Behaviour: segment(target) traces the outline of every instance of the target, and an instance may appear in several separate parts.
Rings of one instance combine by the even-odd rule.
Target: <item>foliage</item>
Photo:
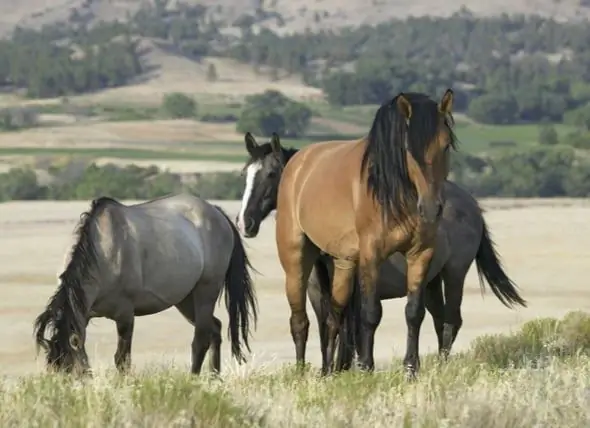
[[[162,111],[167,117],[176,119],[181,118],[195,118],[197,111],[197,104],[193,98],[185,94],[176,92],[165,95],[162,104]]]
[[[550,125],[542,125],[539,130],[539,144],[544,145],[555,145],[559,143],[559,138],[556,130],[554,126]]]
[[[10,108],[4,108],[0,109],[0,130],[5,131],[12,131],[34,127],[38,125],[38,114],[36,110],[32,108],[22,107],[14,107]]]
[[[210,82],[214,82],[218,80],[218,75],[217,70],[214,64],[212,64],[212,63],[208,65],[207,72],[207,80]]]
[[[309,125],[312,115],[311,109],[304,104],[294,101],[277,91],[273,90],[268,90],[261,94],[252,95],[247,98],[237,124],[237,128],[238,132],[250,132],[264,136],[270,136],[274,131],[280,136],[296,138],[304,135]]]
[[[472,192],[475,196],[484,197],[496,196],[507,197],[547,197],[584,196],[590,194],[590,183],[584,180],[590,167],[590,161],[583,158],[577,158],[573,149],[567,146],[563,147],[539,147],[524,150],[518,149],[507,150],[495,156],[484,159],[471,156],[466,157],[458,155],[453,158],[452,179]],[[472,166],[474,157],[477,161],[477,169]]]
[[[124,85],[143,71],[137,43],[126,28],[118,24],[100,24],[97,29],[73,32],[67,26],[62,29],[50,27],[39,32],[32,30],[17,29],[10,39],[0,41],[0,85],[7,87],[25,88],[27,96],[35,98],[53,97],[96,90]],[[111,34],[106,39],[103,34]]]
[[[52,178],[47,182],[39,183],[35,172],[25,168],[13,169],[0,175],[0,200],[23,199],[88,199],[105,195],[123,199],[127,198],[148,199],[180,191],[188,191],[208,199],[239,199],[244,189],[243,177],[237,172],[225,172],[182,174],[161,171],[155,166],[144,168],[132,165],[123,168],[112,165],[98,166],[94,164],[80,166],[80,162],[74,161],[66,165],[49,169]],[[574,148],[562,145],[545,147],[539,146],[529,149],[510,149],[501,151],[493,156],[482,157],[457,152],[452,155],[451,179],[478,197],[590,197],[590,160],[586,157],[577,157]]]
[[[237,367],[230,363],[222,368],[221,380],[205,374],[197,377],[167,364],[156,366],[157,356],[151,366],[134,370],[128,376],[119,376],[113,371],[97,370],[92,378],[81,381],[71,377],[53,374],[36,374],[0,381],[0,425],[5,426],[83,426],[87,427],[120,426],[269,427],[285,426],[382,427],[431,427],[450,426],[495,428],[514,427],[580,427],[588,425],[590,374],[589,343],[590,325],[588,313],[569,313],[563,320],[541,319],[530,321],[513,335],[494,335],[478,338],[466,352],[452,354],[447,363],[441,363],[435,355],[423,356],[421,371],[416,382],[408,383],[403,374],[401,361],[394,359],[371,374],[352,371],[329,377],[320,377],[315,369],[298,372],[290,365],[272,368],[255,358],[244,366]],[[512,343],[520,344],[523,351]]]
[[[221,25],[204,5],[170,4],[168,0],[147,1],[130,19],[128,24],[114,23],[89,27],[83,18],[85,11],[74,10],[69,21],[45,27],[38,31],[17,29],[10,40],[0,42],[0,84],[26,89],[29,96],[38,97],[84,92],[125,84],[144,71],[137,39],[142,36],[152,39],[162,48],[198,60],[207,55],[228,56],[248,64],[260,72],[266,68],[271,76],[299,73],[308,84],[323,88],[330,102],[335,105],[378,104],[400,91],[421,91],[435,96],[451,86],[455,89],[455,108],[483,122],[494,124],[567,120],[581,127],[586,121],[590,99],[590,28],[582,22],[560,22],[550,18],[516,16],[476,17],[464,10],[447,17],[426,17],[393,20],[372,26],[284,35],[265,29],[254,31],[255,24],[268,19],[283,19],[261,1],[254,16],[243,14],[231,24],[240,30],[241,39],[221,31]],[[209,66],[208,75],[212,82],[217,73]],[[278,116],[268,119],[280,124]]]
[[[448,86],[455,89],[457,111],[465,111],[474,118],[483,122],[496,124],[521,122],[561,121],[564,111],[575,109],[590,102],[590,48],[586,41],[590,38],[590,28],[583,23],[561,22],[549,18],[516,16],[476,17],[465,10],[448,17],[423,17],[404,20],[398,19],[372,26],[366,25],[354,29],[334,30],[283,36],[264,29],[257,33],[249,32],[241,42],[233,45],[228,53],[233,57],[256,66],[265,66],[283,69],[290,73],[301,73],[308,84],[322,86],[332,104],[340,105],[361,104],[379,104],[400,91],[420,91],[440,96]]]
[[[147,168],[130,165],[122,168],[111,164],[100,166],[93,164],[81,167],[80,162],[74,161],[65,165],[50,168],[51,179],[49,183],[39,183],[35,171],[24,168],[15,168],[5,173],[0,174],[0,201],[48,199],[61,200],[86,200],[106,195],[120,199],[151,199],[182,191],[187,191],[208,199],[238,199],[241,195],[243,185],[241,175],[232,173],[211,173],[182,175],[159,170],[155,165]]]
[[[537,366],[545,364],[550,357],[572,357],[581,353],[590,355],[590,316],[586,313],[577,311],[568,313],[562,320],[551,318],[543,318],[530,321],[524,324],[520,331],[509,335],[489,335],[478,337],[472,346],[473,357],[478,361],[502,368],[536,365]]]

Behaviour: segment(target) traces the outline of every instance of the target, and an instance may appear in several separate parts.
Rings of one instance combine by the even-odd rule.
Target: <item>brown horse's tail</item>
[[[225,277],[225,303],[229,317],[229,325],[228,330],[231,343],[231,348],[232,354],[238,362],[244,362],[245,358],[242,348],[242,341],[250,353],[249,339],[250,333],[250,323],[254,321],[254,327],[256,327],[257,317],[257,301],[250,272],[252,268],[238,230],[228,216],[219,206],[215,207],[224,215],[233,231],[234,240],[234,244],[229,265]]]
[[[484,277],[495,295],[505,306],[512,308],[517,304],[526,307],[528,303],[518,294],[517,287],[504,271],[498,256],[495,250],[495,245],[491,237],[484,219],[483,226],[482,239],[476,255],[476,264],[481,287],[484,291]]]

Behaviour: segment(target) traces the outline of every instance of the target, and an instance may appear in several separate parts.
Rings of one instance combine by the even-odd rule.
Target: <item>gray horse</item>
[[[222,209],[194,196],[181,194],[128,206],[106,196],[93,200],[89,211],[82,214],[76,233],[77,240],[71,252],[57,290],[42,313],[35,319],[34,328],[37,346],[45,350],[47,363],[50,368],[67,372],[85,372],[90,369],[85,349],[86,329],[90,318],[105,317],[116,322],[119,343],[114,358],[116,366],[121,372],[128,371],[131,361],[131,347],[135,316],[154,314],[175,306],[194,327],[192,347],[192,373],[200,373],[206,353],[211,346],[210,370],[220,372],[221,321],[214,316],[214,308],[225,284],[225,302],[229,315],[229,334],[233,356],[240,362],[244,360],[243,344],[250,351],[248,340],[251,322],[257,323],[257,303],[249,271],[251,267],[238,231]]]
[[[516,304],[526,306],[515,285],[504,272],[482,215],[482,211],[477,202],[468,192],[448,180],[444,186],[445,200],[436,250],[427,275],[428,284],[424,292],[425,305],[433,319],[438,341],[439,352],[443,357],[447,357],[462,325],[461,308],[465,278],[474,259],[477,267],[481,286],[484,291],[484,278],[500,301],[509,308]],[[276,208],[277,191],[282,169],[297,150],[282,148],[278,135],[273,135],[269,144],[258,145],[253,136],[248,132],[245,136],[246,149],[250,157],[245,166],[246,183],[241,206],[236,222],[242,234],[248,238],[257,236],[261,222]],[[333,262],[329,256],[323,255],[315,265],[308,286],[308,294],[318,320],[323,361],[322,372],[327,373],[327,324],[330,308],[330,287],[333,270]],[[399,298],[406,296],[406,261],[402,254],[394,253],[380,268],[377,285],[380,300]],[[350,368],[354,355],[354,344],[358,342],[355,318],[359,308],[353,306],[345,310],[343,327],[336,366],[337,371]],[[382,307],[379,303],[378,312],[381,321]],[[350,301],[358,303],[359,299],[354,296]],[[353,294],[359,290],[356,283]],[[445,285],[443,294],[442,280]]]

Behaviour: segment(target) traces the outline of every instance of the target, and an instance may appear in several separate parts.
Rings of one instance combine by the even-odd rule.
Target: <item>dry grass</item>
[[[542,370],[526,364],[517,369],[497,364],[495,357],[498,352],[511,353],[511,348],[500,347],[512,337],[492,336],[481,340],[469,351],[441,364],[435,356],[427,357],[417,382],[408,383],[399,368],[401,362],[395,361],[371,375],[355,371],[321,379],[314,369],[301,374],[291,366],[273,369],[253,361],[244,366],[234,366],[217,378],[206,375],[195,377],[174,366],[153,366],[122,377],[111,371],[97,371],[92,379],[76,380],[66,376],[42,374],[7,380],[0,384],[0,422],[1,426],[76,427],[134,426],[251,427],[474,427],[584,427],[590,422],[590,362],[587,343],[579,345],[578,352],[570,355],[549,354]],[[578,328],[580,333],[587,333],[590,318],[585,314],[570,314],[570,319],[577,317],[577,325],[569,322],[570,328]],[[527,350],[527,331],[539,330],[548,320],[540,320],[519,332],[521,344]],[[485,341],[498,345],[491,353],[485,354]]]
[[[584,427],[590,422],[590,341],[590,323],[586,314],[570,314],[562,323],[543,321],[531,324],[524,321],[540,317],[560,317],[574,309],[590,310],[587,294],[587,250],[581,238],[588,223],[588,201],[564,200],[547,207],[547,201],[519,201],[519,208],[511,200],[484,200],[487,220],[507,271],[520,286],[531,307],[511,312],[490,295],[481,299],[474,269],[468,274],[462,311],[464,322],[450,363],[441,367],[433,357],[423,357],[423,370],[417,383],[408,385],[403,378],[399,358],[405,347],[404,299],[384,302],[384,319],[377,333],[375,354],[379,371],[373,375],[350,373],[328,379],[318,379],[319,353],[317,331],[313,315],[307,354],[314,369],[299,378],[288,365],[293,361],[293,346],[288,329],[288,310],[282,284],[283,275],[277,260],[273,219],[263,223],[259,237],[245,242],[254,267],[262,273],[254,277],[260,305],[260,320],[252,341],[254,355],[246,366],[237,366],[230,362],[227,340],[222,347],[222,380],[187,376],[193,328],[173,309],[156,315],[136,318],[133,352],[134,373],[123,379],[112,372],[116,336],[113,322],[101,319],[90,323],[87,346],[96,377],[85,382],[43,374],[42,359],[36,361],[30,325],[55,289],[56,274],[63,264],[63,255],[71,244],[71,233],[80,213],[88,207],[88,202],[13,202],[0,205],[0,257],[4,263],[0,278],[0,341],[0,372],[5,377],[0,383],[0,426],[74,427],[185,426],[208,427],[257,426],[404,427]],[[421,355],[435,352],[436,338],[428,315],[421,333]],[[233,217],[239,208],[239,201],[216,201]],[[227,327],[227,315],[221,306],[216,313]],[[515,333],[506,337],[488,336],[509,330]]]

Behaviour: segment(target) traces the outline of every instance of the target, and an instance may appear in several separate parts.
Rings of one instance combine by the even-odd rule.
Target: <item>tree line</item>
[[[483,123],[503,124],[520,122],[561,121],[565,112],[586,106],[590,99],[590,26],[583,23],[562,23],[539,17],[505,16],[485,18],[474,17],[466,11],[447,18],[424,17],[390,21],[382,24],[338,31],[326,30],[316,34],[310,33],[280,36],[266,30],[246,33],[247,37],[229,51],[233,57],[256,66],[265,65],[303,74],[308,83],[322,87],[333,105],[367,104],[380,103],[401,91],[418,91],[440,95],[448,86],[455,89],[458,110]]]
[[[239,172],[222,172],[195,174],[178,174],[160,170],[155,166],[144,168],[136,166],[119,167],[111,164],[103,166],[92,164],[82,167],[77,161],[61,167],[49,169],[51,180],[40,182],[32,168],[15,168],[0,175],[0,201],[15,200],[86,200],[105,195],[120,199],[149,199],[183,191],[187,191],[207,199],[240,199],[244,188],[243,178]],[[461,185],[477,197],[590,197],[590,159],[577,157],[573,148],[565,146],[545,147],[525,151],[513,150],[491,158],[468,155],[460,152],[454,153],[450,179]]]
[[[136,39],[138,35],[159,40],[177,53],[194,58],[210,55],[227,56],[249,64],[256,69],[266,66],[271,68],[271,73],[301,73],[308,84],[321,87],[333,105],[368,104],[380,103],[400,91],[421,91],[433,95],[442,93],[449,86],[456,91],[456,108],[482,123],[505,124],[523,122],[561,121],[576,112],[589,110],[590,93],[590,26],[574,22],[558,22],[549,18],[516,16],[476,17],[464,10],[446,18],[423,17],[389,21],[376,25],[281,36],[267,29],[255,31],[258,23],[269,18],[262,1],[255,15],[243,15],[232,24],[241,30],[239,37],[221,32],[223,25],[207,15],[207,6],[181,3],[171,8],[166,0],[155,0],[146,4],[124,24],[119,23],[103,24],[91,28],[75,9],[68,22],[45,27],[40,31],[18,29],[10,40],[0,42],[0,80],[3,84],[26,88],[31,97],[41,97],[88,91],[125,84],[144,71]]]
[[[104,24],[91,31],[81,29],[77,30],[49,27],[41,31],[17,29],[10,39],[0,40],[0,85],[11,88],[25,88],[27,96],[34,98],[52,97],[87,92],[124,85],[144,71],[137,42],[125,28],[118,24]]]

